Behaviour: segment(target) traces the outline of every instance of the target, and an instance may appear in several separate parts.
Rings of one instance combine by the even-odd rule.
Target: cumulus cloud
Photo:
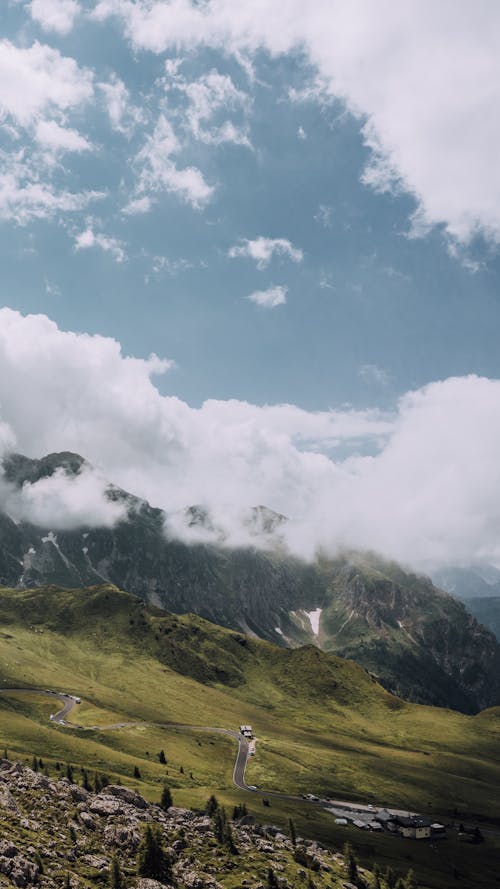
[[[213,118],[229,111],[247,111],[250,104],[249,96],[237,88],[230,77],[213,70],[192,81],[187,80],[179,74],[176,67],[171,78],[166,80],[167,88],[176,90],[184,95],[187,101],[187,107],[183,113],[186,127],[194,138],[206,144],[218,145],[229,143],[251,147],[245,123],[238,125],[227,119],[218,124],[213,122]],[[171,73],[173,66],[167,65],[167,74]]]
[[[18,47],[7,40],[0,40],[0,113],[9,117],[16,123],[25,126],[55,112],[64,112],[87,101],[93,95],[93,75],[88,69],[80,68],[74,59],[62,55],[58,50],[35,41],[31,47]]]
[[[413,220],[413,232],[421,234],[436,225],[443,225],[452,240],[465,244],[478,234],[500,243],[500,167],[497,162],[497,146],[500,141],[500,117],[491,111],[500,104],[500,7],[492,0],[482,0],[474,5],[445,0],[437,4],[428,0],[411,0],[401,5],[389,0],[357,0],[347,5],[339,0],[284,0],[278,4],[271,0],[235,6],[232,0],[208,0],[203,4],[190,0],[98,0],[93,13],[98,21],[114,15],[122,22],[132,46],[158,53],[174,48],[187,50],[207,46],[248,56],[262,48],[274,55],[303,51],[318,73],[319,87],[310,94],[340,98],[361,123],[370,158],[363,179],[368,186],[380,190],[404,190],[414,195],[417,207]]]
[[[63,36],[69,33],[72,29],[75,21],[81,10],[77,0],[32,0],[28,7],[32,18],[41,26],[44,31],[53,31]]]
[[[106,480],[90,467],[84,467],[77,476],[69,476],[62,470],[58,470],[50,477],[41,479],[34,483],[26,483],[20,488],[16,488],[0,477],[0,492],[2,499],[2,508],[16,521],[28,521],[43,528],[58,530],[71,529],[84,526],[110,527],[126,516],[126,508],[124,504],[109,499],[106,495],[108,484]]]
[[[128,207],[130,213],[130,207],[139,200],[151,198],[152,194],[164,191],[175,194],[197,209],[209,201],[215,188],[208,184],[199,169],[193,166],[180,168],[172,157],[180,151],[180,144],[168,119],[161,114],[152,133],[136,156],[135,165],[139,172],[135,195]],[[142,203],[140,213],[145,211]]]
[[[278,306],[286,303],[287,287],[279,285],[260,291],[255,291],[248,296],[248,300],[252,301],[257,305],[266,309],[272,309]]]
[[[280,531],[292,551],[311,558],[319,547],[331,553],[338,547],[366,547],[418,567],[486,559],[500,564],[500,503],[497,494],[500,483],[500,381],[470,376],[439,381],[404,396],[392,414],[342,409],[311,413],[291,405],[259,406],[237,401],[208,401],[196,410],[173,396],[162,396],[154,384],[154,374],[166,372],[171,364],[156,357],[137,359],[122,355],[118,342],[108,338],[63,332],[45,316],[26,316],[4,308],[0,313],[0,435],[4,448],[13,446],[32,456],[63,449],[78,451],[98,467],[104,476],[173,513],[190,504],[204,504],[211,512],[214,528],[223,529],[230,544],[244,540],[244,517],[251,506],[264,504],[291,519]],[[42,510],[44,491],[26,493],[24,509]],[[91,503],[77,486],[74,502]]]
[[[49,219],[60,214],[75,213],[87,207],[90,202],[101,199],[104,193],[94,191],[77,193],[60,189],[49,180],[45,181],[41,179],[36,155],[28,158],[22,149],[14,154],[0,151],[0,219],[13,221],[20,225],[25,225],[35,219]]]
[[[53,152],[66,151],[80,152],[90,150],[91,146],[87,139],[73,129],[61,126],[55,120],[39,120],[36,126],[35,136],[36,140],[43,148],[47,148]]]
[[[103,96],[106,108],[112,128],[116,131],[130,137],[133,133],[139,124],[143,123],[145,119],[145,114],[140,108],[134,105],[131,99],[129,91],[122,80],[117,75],[113,75],[108,82],[99,83],[98,86]]]
[[[252,240],[244,239],[241,244],[233,246],[228,252],[229,258],[236,258],[241,257],[250,258],[256,261],[258,268],[262,270],[267,267],[275,255],[284,256],[296,263],[302,262],[303,256],[303,251],[295,247],[289,240],[282,238],[268,238],[260,236]]]
[[[0,40],[0,116],[14,140],[11,148],[3,148],[0,153],[0,218],[26,224],[34,219],[48,219],[61,214],[80,210],[93,200],[103,196],[97,192],[75,193],[61,187],[61,167],[55,182],[54,170],[62,152],[80,152],[90,150],[91,146],[87,139],[76,130],[67,125],[69,115],[78,110],[93,97],[93,74],[87,69],[81,68],[74,59],[65,56],[51,47],[35,41],[30,47],[18,47],[7,40]]]
[[[74,237],[75,250],[79,251],[93,248],[97,248],[109,253],[117,263],[123,263],[127,258],[123,243],[117,239],[106,235],[101,232],[95,232],[91,224],[88,224],[85,229]]]

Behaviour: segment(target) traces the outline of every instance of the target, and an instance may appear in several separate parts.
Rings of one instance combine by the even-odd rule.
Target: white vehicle
[[[257,786],[253,785],[248,785],[248,790],[251,791],[257,791]]]
[[[81,702],[81,698],[77,697],[74,697],[73,699],[76,704],[80,704]]]

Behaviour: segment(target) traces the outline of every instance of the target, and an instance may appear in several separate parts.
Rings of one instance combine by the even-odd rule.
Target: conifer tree
[[[414,870],[410,867],[406,876],[405,883],[405,889],[418,889],[418,885],[415,874]]]
[[[33,756],[32,765],[32,769],[34,772],[38,772],[38,760],[36,756]]]
[[[294,822],[292,818],[290,818],[289,821],[289,826],[290,838],[292,843],[295,848],[296,845],[296,830]]]
[[[267,881],[267,885],[268,889],[278,889],[278,883],[277,878],[273,869],[270,866],[268,869]]]
[[[392,868],[388,866],[385,872],[385,880],[389,889],[394,889],[396,882],[396,876]]]
[[[138,766],[135,766],[133,775],[134,777],[135,778],[140,780],[141,778],[141,774],[139,769]]]
[[[166,758],[164,750],[162,749],[158,755],[159,759],[159,762],[162,764],[166,764],[167,761]]]
[[[67,764],[66,769],[66,777],[70,783],[74,783],[73,769],[71,765],[72,764]]]
[[[111,861],[109,880],[109,885],[110,889],[123,889],[123,880],[118,860],[114,855]]]
[[[137,866],[138,875],[161,881],[168,882],[171,880],[171,863],[164,849],[159,828],[155,825],[147,824],[144,830],[143,836],[138,849]]]
[[[165,812],[173,805],[171,792],[168,786],[164,785],[161,796],[160,806]]]
[[[352,848],[349,843],[346,843],[343,851],[346,871],[349,882],[356,884],[358,877],[358,872],[357,863]]]
[[[206,811],[207,815],[212,816],[219,807],[218,801],[215,795],[213,793],[209,798],[206,805]]]

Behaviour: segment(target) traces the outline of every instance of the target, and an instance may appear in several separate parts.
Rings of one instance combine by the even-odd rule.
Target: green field
[[[119,722],[143,721],[151,724],[112,730],[68,730],[49,722],[55,703],[36,695],[0,696],[0,745],[14,758],[31,761],[33,755],[41,757],[50,774],[56,774],[56,763],[87,769],[91,776],[97,771],[138,789],[147,799],[158,800],[164,781],[170,783],[176,804],[201,806],[212,791],[229,804],[242,801],[263,820],[286,824],[291,814],[304,834],[335,846],[349,837],[366,862],[390,863],[403,872],[412,862],[424,886],[439,888],[457,884],[484,887],[496,886],[494,873],[500,838],[500,709],[473,716],[405,703],[383,690],[361,667],[310,647],[289,651],[222,629],[191,615],[181,617],[146,608],[141,601],[109,586],[77,591],[46,590],[17,592],[0,589],[0,687],[19,685],[68,691],[83,698],[69,718],[85,726],[104,726]],[[257,754],[249,763],[246,779],[261,789],[324,795],[409,808],[448,821],[458,818],[491,831],[481,847],[459,844],[456,834],[433,846],[336,827],[331,816],[311,805],[272,800],[268,810],[260,797],[237,791],[231,780],[236,748],[230,738],[155,726],[169,722],[235,728],[242,722],[251,723],[258,739]],[[167,765],[160,765],[158,753],[164,749]],[[133,778],[137,766],[142,779]]]

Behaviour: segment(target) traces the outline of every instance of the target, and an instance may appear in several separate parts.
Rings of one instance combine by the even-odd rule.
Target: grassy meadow
[[[493,886],[493,863],[499,852],[500,710],[490,710],[473,717],[450,711],[404,703],[381,688],[361,667],[310,647],[287,651],[212,625],[195,616],[169,616],[110,586],[86,590],[0,591],[0,688],[17,685],[71,692],[83,698],[69,719],[87,729],[64,729],[48,720],[57,703],[33,694],[0,696],[0,747],[21,761],[39,757],[52,776],[71,762],[77,781],[84,767],[92,780],[96,771],[135,788],[150,800],[158,800],[164,783],[169,783],[176,804],[202,806],[212,791],[229,806],[243,801],[260,819],[285,825],[292,816],[303,834],[337,846],[349,838],[367,863],[377,860],[405,871],[412,863],[425,886],[438,889],[450,885]],[[170,723],[235,728],[243,722],[252,724],[258,740],[256,756],[248,762],[247,780],[263,791],[279,790],[293,794],[310,793],[414,809],[444,821],[461,819],[491,831],[482,847],[459,844],[456,834],[432,846],[335,826],[332,816],[312,805],[270,798],[270,808],[262,806],[262,797],[237,791],[231,783],[236,744],[216,734],[163,727]],[[148,722],[113,730],[104,727],[122,722]],[[165,751],[166,764],[159,763],[159,750]]]

